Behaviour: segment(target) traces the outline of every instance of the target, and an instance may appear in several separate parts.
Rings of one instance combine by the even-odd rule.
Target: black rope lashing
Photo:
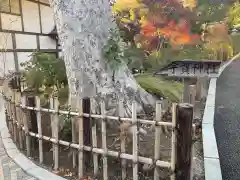
[[[39,135],[38,140],[43,140],[43,135]]]
[[[105,117],[103,118],[102,119],[103,122],[107,122],[107,118]]]
[[[54,143],[55,145],[59,145],[59,138],[57,141],[56,138],[53,139],[55,139]]]
[[[30,132],[28,131],[24,131],[25,135],[26,136],[30,136]]]
[[[90,152],[93,152],[93,148],[94,148],[91,144],[90,148]]]
[[[118,121],[121,125],[123,122],[120,116],[118,116]]]
[[[154,123],[155,128],[156,127],[160,127],[162,125],[159,125],[157,120],[155,118]]]
[[[60,106],[59,104],[57,111],[57,114],[59,117],[60,113]]]
[[[47,141],[50,141],[51,143],[51,138],[53,137],[49,137]]]
[[[120,147],[120,150],[119,150],[117,158],[120,159],[121,159],[122,152]]]
[[[156,168],[157,167],[156,162],[157,164],[157,160],[154,158],[152,158],[152,162],[153,162],[151,166],[152,168]]]
[[[71,116],[71,106],[69,104],[68,109],[67,119],[68,118],[72,117]]]
[[[75,144],[73,142],[69,142],[68,148],[66,149],[70,149],[72,144]]]
[[[79,152],[83,152],[84,150],[84,145],[81,146],[83,147],[79,147],[77,151]]]
[[[133,158],[132,162],[134,166],[135,165],[139,163],[139,161],[138,160],[134,160]]]

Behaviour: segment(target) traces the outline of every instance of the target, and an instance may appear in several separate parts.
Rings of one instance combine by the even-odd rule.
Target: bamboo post
[[[196,85],[190,85],[189,87],[190,91],[189,89],[190,93],[190,97],[191,95],[190,100],[190,104],[194,105],[193,106],[193,112],[195,115],[195,111],[196,99]]]
[[[30,111],[28,112],[30,120],[31,121],[29,121],[31,125],[31,132],[37,133],[38,132],[37,121],[37,116],[35,111],[33,110],[34,111]],[[27,101],[28,99],[28,106],[32,107],[36,107],[35,96],[28,96]],[[36,138],[32,138],[31,141],[32,148],[36,149],[38,145],[37,139]]]
[[[21,115],[20,117],[21,117],[22,126],[24,129],[24,124],[25,112],[23,108],[24,107],[19,107],[19,111]],[[26,148],[26,139],[27,141],[25,133],[25,128],[24,130],[23,128],[21,133],[23,138],[23,143],[25,150]],[[23,97],[21,94],[20,100],[20,104],[22,105],[22,101],[21,101]]]
[[[78,176],[80,180],[83,176],[83,148],[84,144],[83,137],[83,101],[84,100],[80,99],[78,101],[78,107],[79,117],[78,121],[79,127],[79,143],[78,160]]]
[[[179,176],[176,178],[183,180],[190,180],[191,173],[191,160],[192,140],[192,131],[193,109],[192,105],[188,104],[179,104],[176,110],[177,114],[176,119],[176,124],[178,128],[178,132],[177,137],[178,135],[177,148],[176,171],[180,171]]]
[[[56,141],[53,145],[54,149],[54,170],[57,171],[59,167],[59,143],[58,145],[59,137],[59,114],[58,116],[59,108],[59,102],[57,98],[58,97],[54,97],[54,105],[53,122],[53,127],[52,131],[54,135],[55,136],[53,136]]]
[[[199,101],[201,100],[201,89],[202,83],[201,82],[201,78],[197,78],[196,87],[196,100]]]
[[[72,138],[72,142],[75,143],[76,143],[76,126],[75,128],[76,121],[76,117],[73,117],[69,114],[68,117],[69,118],[71,118],[71,122]],[[69,97],[69,110],[68,108],[69,113],[70,113],[73,108],[75,110],[77,108],[76,105],[77,100],[73,98]],[[70,150],[72,151],[73,164],[73,168],[75,168],[77,164],[76,161],[76,150],[74,149]]]
[[[18,138],[17,133],[18,135],[17,128],[16,116],[15,107],[15,94],[14,90],[12,91],[11,92],[11,99],[10,103],[11,111],[11,119],[13,123],[14,140],[17,144],[17,136]]]
[[[92,130],[92,144],[93,148],[97,147],[97,120],[93,119]],[[98,154],[94,153],[93,152],[93,157],[94,171],[94,175],[96,176],[98,172],[99,167],[98,160]],[[94,105],[96,105],[96,102],[94,102],[94,99],[91,99],[91,110],[92,112],[95,108]]]
[[[155,126],[155,150],[154,154],[155,153],[154,157],[155,161],[159,160],[160,158],[160,144],[161,146],[160,142],[161,128],[160,126]],[[156,104],[156,120],[157,122],[161,121],[162,115],[161,101],[157,101]],[[159,167],[156,166],[154,172],[154,180],[159,180],[160,176],[159,171]]]
[[[175,103],[173,103],[172,106],[172,141],[171,156],[171,170],[173,174],[170,177],[171,180],[175,180],[176,178],[176,174],[173,172],[175,172],[176,160],[176,138],[177,140],[176,135],[177,135],[176,132],[177,134],[176,129],[176,108],[177,104]]]
[[[189,100],[191,100],[188,102],[194,106],[195,105],[196,97],[196,85],[190,85],[189,88],[190,96]]]
[[[101,103],[101,114],[103,118],[102,119],[101,125],[102,127],[102,143],[103,153],[104,151],[103,156],[103,179],[106,180],[108,179],[108,170],[107,155],[107,151],[108,151],[107,147],[107,143],[106,138],[107,140],[106,133],[106,119],[105,104],[103,100]]]
[[[183,82],[184,80],[184,86],[183,99],[184,104],[185,103],[189,103],[189,85],[191,85],[191,79],[189,78],[184,78]]]
[[[16,97],[15,90],[12,90],[11,106],[12,114],[12,120],[14,123],[14,140],[17,144],[18,138],[18,129],[16,113],[15,102]]]
[[[136,110],[136,103],[134,100],[132,103],[132,122],[133,126],[132,128],[133,132],[132,136],[133,140],[133,149],[132,147],[133,155],[133,180],[138,180],[138,126]]]
[[[41,107],[40,103],[40,99],[37,95],[35,98],[37,99],[35,99],[36,103],[36,111],[37,119],[37,123],[39,138],[39,161],[41,165],[43,162],[43,147],[42,134],[42,130],[41,115],[41,110],[40,112]]]
[[[11,104],[11,98],[12,98],[10,94],[9,96],[10,90],[7,94],[6,92],[6,96],[7,100],[6,98],[7,110],[7,116],[8,120],[12,135],[14,136],[14,123],[12,119],[12,115]]]
[[[122,169],[122,180],[125,180],[127,177],[127,163],[126,159],[122,159],[121,161]],[[123,102],[121,99],[119,102],[119,116],[120,118],[124,117],[124,109]],[[121,152],[124,153],[126,152],[126,138],[124,134],[124,137],[121,138]]]
[[[30,156],[30,146],[31,148],[30,139],[29,132],[28,123],[28,119],[26,105],[26,95],[23,95],[22,100],[21,98],[22,103],[23,113],[23,120],[25,132],[26,140],[27,156]]]
[[[54,125],[54,120],[53,116],[54,118],[53,113],[50,113],[51,125],[51,137],[54,137],[54,131],[53,133]],[[50,105],[50,109],[53,110],[54,108],[54,98],[51,96],[49,100]],[[52,145],[52,149],[53,155],[54,153],[54,145]],[[53,162],[54,160],[54,155],[53,156]]]
[[[20,111],[20,106],[19,108],[21,99],[21,94],[18,92],[16,92],[15,104],[16,114],[16,118],[18,119],[16,119],[18,123],[18,127],[19,133],[18,132],[19,140],[20,149],[23,149],[23,140],[22,127],[22,123],[23,125]]]

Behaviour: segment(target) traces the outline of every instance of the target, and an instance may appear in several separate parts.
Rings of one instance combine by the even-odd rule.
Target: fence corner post
[[[189,104],[185,103],[181,103],[183,104],[178,104],[176,110],[176,122],[177,136],[177,140],[176,165],[177,179],[186,180],[190,180],[191,172],[191,158],[192,152],[191,154],[192,148],[192,131],[193,111],[193,106]],[[177,172],[180,171],[182,172]]]

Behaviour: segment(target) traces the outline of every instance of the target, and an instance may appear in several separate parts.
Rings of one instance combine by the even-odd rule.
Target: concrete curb
[[[210,81],[207,98],[205,107],[204,112],[202,124],[203,147],[204,153],[204,162],[205,176],[205,180],[222,180],[222,176],[220,163],[219,158],[218,149],[216,141],[214,126],[214,121],[215,105],[216,89],[217,77],[215,78],[211,78]]]
[[[228,61],[221,66],[219,70],[219,72],[217,76],[210,79],[210,81],[207,98],[203,117],[202,126],[203,145],[204,155],[204,162],[205,176],[205,180],[222,180],[222,176],[220,163],[217,144],[216,139],[214,127],[214,120],[215,106],[216,88],[217,78],[220,76],[227,66],[229,66],[232,62],[240,57],[240,52],[237,54]]]
[[[240,52],[237,54],[224,64],[220,67],[218,75],[220,76],[226,67],[232,63],[234,61],[240,57]]]
[[[12,140],[6,123],[5,111],[4,106],[4,101],[2,96],[0,94],[0,118],[2,119],[0,125],[0,132],[4,148],[9,157],[24,171],[31,176],[39,180],[66,180],[66,179],[56,175],[40,167],[35,164],[18,150],[15,144]]]

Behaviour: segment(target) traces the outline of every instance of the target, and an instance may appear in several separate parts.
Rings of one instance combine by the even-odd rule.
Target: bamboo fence
[[[9,131],[12,132],[14,140],[19,141],[20,149],[26,146],[27,156],[30,156],[31,147],[30,136],[38,138],[39,156],[39,161],[42,165],[44,159],[43,146],[43,140],[51,142],[53,147],[53,152],[54,170],[58,170],[59,166],[59,144],[73,149],[73,153],[78,155],[78,177],[81,179],[84,175],[84,152],[92,152],[93,160],[94,174],[97,175],[100,165],[98,159],[100,155],[103,159],[102,163],[103,171],[103,179],[105,180],[109,179],[108,174],[108,157],[120,158],[122,170],[121,175],[123,180],[127,178],[127,170],[126,161],[128,160],[132,161],[132,172],[133,180],[139,180],[139,163],[151,165],[154,167],[154,180],[158,180],[160,176],[159,172],[159,168],[167,168],[171,173],[170,180],[175,180],[176,178],[175,170],[176,158],[176,146],[177,134],[175,130],[176,128],[176,104],[172,103],[172,122],[162,122],[162,101],[156,102],[155,117],[154,119],[141,119],[137,118],[136,106],[136,102],[132,102],[132,117],[123,117],[123,102],[119,100],[119,116],[110,116],[106,115],[105,103],[101,101],[101,114],[92,114],[83,112],[83,100],[79,99],[76,104],[77,111],[68,111],[59,109],[59,102],[57,98],[50,98],[50,108],[43,108],[40,104],[40,99],[37,95],[35,98],[36,106],[34,107],[27,106],[26,101],[27,96],[8,88],[2,89],[2,95],[5,100],[6,113],[11,121],[9,121]],[[121,138],[120,150],[119,152],[108,149],[107,145],[106,126],[106,120],[118,121],[122,123],[129,123],[132,129],[132,154],[126,153],[126,140]],[[153,126],[155,129],[155,137],[154,158],[143,157],[138,154],[139,130],[139,124],[145,124]],[[72,142],[70,142],[59,139],[59,115],[69,115],[73,117],[71,122],[78,121],[78,144],[76,140],[76,130],[72,122]],[[97,134],[96,125],[91,126],[92,140],[92,145],[90,146],[84,145],[83,120],[84,117],[91,118],[101,122],[101,132],[102,148],[97,148]],[[162,161],[160,155],[160,148],[161,144],[160,140],[161,132],[161,126],[167,127],[172,129],[171,153],[171,157],[170,161]],[[45,136],[42,132],[41,113],[50,113],[52,124],[51,128],[52,136]],[[31,132],[29,129],[28,118],[27,113],[30,111],[36,111],[38,133]],[[76,160],[76,156],[73,156],[73,167],[77,167]]]

